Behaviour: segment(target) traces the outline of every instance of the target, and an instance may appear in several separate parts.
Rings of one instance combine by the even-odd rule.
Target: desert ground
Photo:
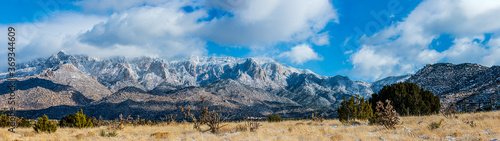
[[[225,126],[221,129],[221,133],[215,134],[208,132],[200,132],[194,129],[192,123],[176,123],[168,125],[164,124],[149,126],[126,126],[122,129],[116,131],[116,136],[110,137],[107,135],[113,130],[106,126],[80,129],[70,128],[58,128],[56,132],[51,134],[45,133],[34,133],[32,128],[17,128],[15,133],[8,132],[6,127],[0,130],[0,140],[9,140],[30,141],[35,140],[58,141],[81,140],[118,140],[123,141],[128,140],[132,141],[139,140],[199,140],[203,141],[222,140],[275,140],[284,141],[307,140],[323,141],[334,140],[439,140],[489,140],[500,139],[500,111],[494,112],[485,112],[465,114],[458,114],[450,118],[447,118],[441,115],[401,117],[401,124],[397,125],[395,129],[390,130],[378,125],[368,125],[366,121],[358,121],[362,124],[356,125],[344,125],[336,119],[329,119],[322,122],[317,122],[310,120],[287,120],[280,122],[272,122],[260,121],[260,128],[253,132],[241,128],[246,122],[227,122]],[[436,129],[430,129],[429,125],[433,122],[438,122],[443,120],[441,126]],[[104,131],[106,135],[102,136],[100,135]]]

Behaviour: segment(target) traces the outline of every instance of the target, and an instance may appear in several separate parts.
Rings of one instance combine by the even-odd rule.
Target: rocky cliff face
[[[128,109],[125,107],[133,107],[132,103],[137,102],[151,103],[158,102],[163,102],[163,108],[172,110],[179,105],[184,105],[190,101],[195,101],[202,95],[210,96],[213,104],[218,103],[231,109],[246,109],[254,112],[253,115],[263,115],[277,112],[288,113],[302,108],[304,112],[321,109],[332,110],[342,97],[356,94],[366,97],[372,93],[368,83],[357,81],[352,81],[346,76],[336,76],[330,77],[318,75],[308,70],[297,69],[268,58],[201,57],[182,57],[166,60],[158,58],[146,57],[133,58],[117,57],[106,59],[94,58],[84,55],[69,55],[62,51],[46,59],[38,59],[19,65],[17,76],[27,80],[32,79],[43,80],[49,82],[51,86],[47,88],[39,88],[40,84],[27,81],[29,87],[18,93],[26,103],[25,110],[38,110],[58,106],[78,106],[86,108],[104,104],[121,104],[115,109]],[[149,105],[135,106],[148,111],[162,110],[159,105]],[[5,85],[6,73],[1,73],[0,77]],[[27,98],[34,95],[48,98]],[[72,96],[75,92],[79,96]],[[67,95],[65,98],[60,95]]]
[[[129,58],[117,57],[106,59],[95,58],[84,55],[69,55],[62,51],[45,59],[38,59],[18,65],[17,75],[20,79],[17,92],[20,100],[21,113],[33,118],[45,114],[55,118],[60,118],[81,108],[87,111],[91,116],[102,116],[108,119],[113,119],[120,114],[129,114],[158,119],[166,114],[178,112],[178,106],[194,105],[199,100],[200,96],[206,97],[212,105],[219,105],[225,107],[225,112],[234,116],[263,116],[273,113],[281,113],[286,117],[294,117],[309,116],[309,112],[318,111],[325,111],[331,115],[344,96],[358,95],[369,98],[373,92],[377,92],[385,85],[401,82],[412,82],[441,96],[443,101],[450,103],[488,94],[498,95],[498,90],[500,79],[500,67],[496,66],[490,68],[474,64],[440,64],[428,65],[413,75],[393,76],[371,83],[359,81],[352,81],[348,77],[339,75],[330,77],[318,75],[308,70],[297,69],[268,58],[199,57],[181,57],[167,60],[150,57]],[[3,94],[0,99],[7,100],[7,73],[0,73],[0,83]],[[453,97],[449,95],[461,95]]]

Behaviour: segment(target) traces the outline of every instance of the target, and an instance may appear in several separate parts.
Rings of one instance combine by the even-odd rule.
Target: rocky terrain
[[[152,57],[129,58],[117,57],[106,59],[95,58],[84,55],[71,55],[62,51],[50,57],[33,60],[19,65],[16,74],[18,78],[16,93],[18,97],[19,114],[33,118],[46,114],[54,118],[60,118],[65,115],[75,112],[81,108],[92,116],[102,116],[106,119],[115,119],[119,114],[130,115],[140,115],[146,118],[158,119],[170,114],[180,114],[177,108],[181,106],[195,105],[201,96],[205,97],[211,105],[223,107],[225,113],[235,118],[246,116],[263,116],[274,113],[279,113],[287,117],[302,117],[309,116],[311,112],[319,111],[331,116],[335,116],[334,110],[344,96],[359,95],[365,97],[369,97],[386,85],[401,82],[411,82],[431,91],[440,96],[455,95],[461,95],[448,102],[456,102],[476,95],[498,95],[498,89],[500,78],[500,67],[496,66],[490,68],[474,64],[440,64],[428,65],[413,75],[393,76],[371,83],[359,81],[352,81],[348,77],[339,75],[330,77],[316,74],[308,70],[294,68],[269,58],[198,57],[181,57],[166,60]],[[12,82],[6,81],[7,73],[0,73],[0,82],[2,95],[1,100],[6,101],[8,92],[7,85]],[[5,107],[7,103],[0,104]]]
[[[410,77],[406,82],[416,83],[416,84],[425,89],[429,90],[441,98],[442,103],[446,105],[454,103],[461,103],[467,101],[471,102],[486,101],[493,99],[493,102],[499,103],[500,77],[500,66],[485,67],[480,65],[467,63],[455,65],[448,63],[437,63],[439,64],[428,65],[421,69],[415,74]]]

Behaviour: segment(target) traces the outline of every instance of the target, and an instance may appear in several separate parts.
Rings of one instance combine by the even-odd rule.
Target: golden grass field
[[[482,113],[462,114],[457,114],[458,118],[446,118],[442,115],[401,117],[402,124],[396,126],[396,130],[388,130],[381,126],[374,126],[363,124],[355,126],[349,125],[343,125],[337,120],[326,120],[322,122],[314,122],[310,120],[293,120],[273,123],[265,122],[260,122],[261,126],[256,132],[242,131],[235,131],[238,125],[244,125],[244,122],[230,122],[222,129],[222,133],[217,134],[213,134],[209,132],[199,132],[193,129],[191,123],[179,123],[168,125],[142,126],[125,126],[125,128],[117,131],[117,137],[104,137],[100,136],[100,131],[108,129],[105,127],[80,129],[68,128],[59,128],[55,133],[49,134],[45,133],[35,134],[31,128],[16,128],[17,133],[8,132],[6,128],[0,129],[0,140],[21,140],[25,141],[38,140],[54,141],[85,140],[118,140],[123,141],[128,140],[132,141],[139,140],[200,140],[204,141],[221,140],[277,140],[284,141],[307,140],[321,141],[336,140],[487,140],[500,139],[500,112],[480,112]],[[433,130],[429,129],[430,122],[438,122],[444,118],[443,124],[440,128]],[[474,127],[467,123],[465,121],[473,121]]]

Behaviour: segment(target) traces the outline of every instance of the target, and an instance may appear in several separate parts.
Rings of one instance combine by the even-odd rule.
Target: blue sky
[[[132,57],[143,56],[156,56],[164,58],[193,55],[204,56],[263,57],[273,58],[294,67],[311,70],[317,74],[330,76],[345,75],[354,80],[373,81],[389,76],[413,73],[425,65],[439,62],[462,63],[476,63],[487,66],[500,65],[500,39],[496,33],[500,33],[500,0],[434,0],[430,1],[412,0],[360,0],[356,1],[342,0],[217,0],[186,1],[172,0],[45,0],[38,1],[26,0],[7,0],[0,8],[0,12],[4,13],[0,19],[0,28],[6,29],[10,26],[16,27],[18,37],[17,46],[18,60],[22,62],[39,57],[46,57],[60,50],[73,54],[87,54],[92,56],[107,57],[120,55]],[[0,40],[0,43],[6,44],[6,40]],[[3,49],[0,53],[7,53]],[[5,39],[6,35],[0,34]]]

